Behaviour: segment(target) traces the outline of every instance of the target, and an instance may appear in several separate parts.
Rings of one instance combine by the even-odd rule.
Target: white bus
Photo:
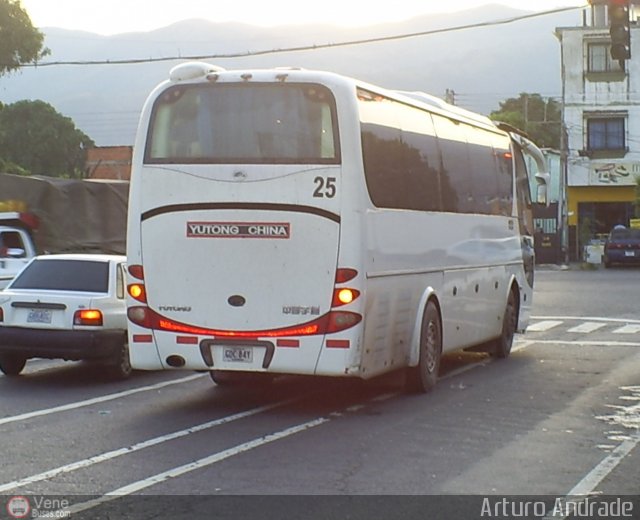
[[[545,159],[530,141],[497,128],[490,120],[420,94],[389,91],[333,73],[293,69],[229,71],[200,62],[175,66],[168,80],[153,90],[143,110],[135,145],[129,199],[128,246],[128,304],[130,356],[133,368],[208,370],[216,383],[232,383],[266,375],[288,374],[369,378],[397,369],[405,369],[408,390],[427,391],[435,384],[442,353],[482,345],[498,357],[508,356],[515,332],[526,327],[532,302],[533,264],[531,201],[523,152],[532,154],[542,167]]]

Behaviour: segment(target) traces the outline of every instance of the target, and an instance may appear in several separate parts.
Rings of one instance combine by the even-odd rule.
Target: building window
[[[607,150],[620,151],[625,149],[625,117],[599,117],[597,118],[591,118],[587,119],[587,147],[589,151],[596,151]]]
[[[624,72],[624,65],[619,62],[619,60],[613,60],[610,55],[610,42],[600,42],[596,43],[588,43],[588,72],[593,73],[601,73]]]

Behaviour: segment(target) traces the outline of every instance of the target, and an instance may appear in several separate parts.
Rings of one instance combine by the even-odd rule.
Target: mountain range
[[[153,87],[168,77],[168,72],[173,66],[194,56],[229,69],[286,66],[333,71],[396,90],[421,90],[440,97],[452,90],[455,103],[465,108],[486,114],[499,108],[499,102],[526,92],[557,98],[561,95],[560,44],[554,34],[556,27],[578,26],[583,18],[580,9],[532,17],[532,12],[492,4],[455,13],[417,17],[406,21],[354,28],[310,24],[263,27],[237,23],[217,23],[195,19],[182,21],[153,31],[106,36],[51,27],[41,28],[51,54],[38,67],[25,67],[19,72],[0,77],[0,102],[7,104],[24,99],[40,99],[49,103],[60,113],[68,117],[99,146],[133,145],[138,116],[145,99]],[[379,38],[383,41],[345,45],[340,43]],[[88,64],[88,62],[129,61],[133,63]],[[297,51],[285,50],[315,45],[319,48]],[[491,22],[522,18],[508,23]],[[72,64],[46,65],[51,62]]]

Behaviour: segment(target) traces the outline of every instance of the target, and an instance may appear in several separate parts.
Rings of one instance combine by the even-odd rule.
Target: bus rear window
[[[145,154],[145,163],[215,163],[270,164],[277,163],[328,164],[340,162],[334,97],[326,87],[313,84],[294,84],[236,83],[229,84],[182,85],[170,87],[159,97],[154,106]]]

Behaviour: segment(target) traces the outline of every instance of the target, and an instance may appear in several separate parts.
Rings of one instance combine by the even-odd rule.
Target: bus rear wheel
[[[442,350],[442,333],[439,315],[436,305],[432,302],[428,302],[422,320],[419,350],[419,360],[417,366],[407,368],[406,374],[405,385],[406,390],[410,393],[427,393],[436,385],[439,370]]]
[[[26,358],[17,355],[9,354],[0,355],[0,370],[7,376],[17,376],[21,373],[24,368],[26,364]]]
[[[503,359],[509,356],[513,343],[517,325],[517,311],[516,296],[513,290],[511,290],[508,297],[502,324],[502,330],[501,334],[494,342],[491,351],[492,356],[499,359]]]

